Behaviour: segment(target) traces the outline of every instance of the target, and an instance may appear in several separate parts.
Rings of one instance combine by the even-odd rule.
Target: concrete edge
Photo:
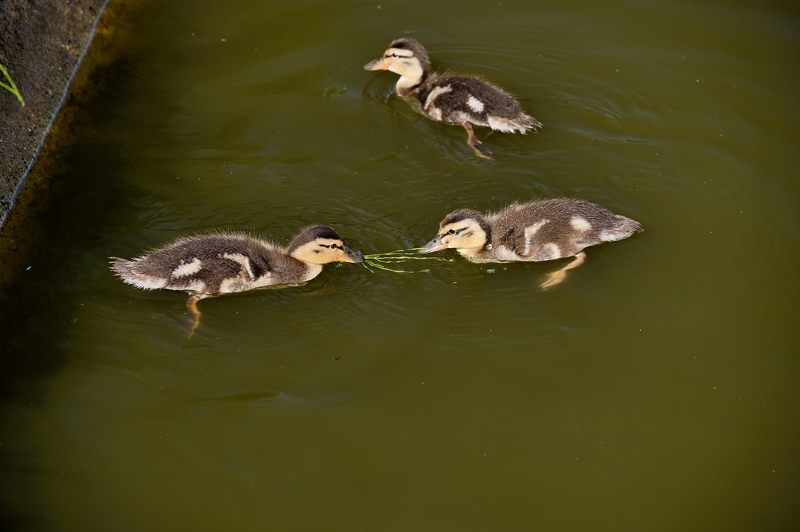
[[[89,31],[89,35],[73,68],[68,77],[58,103],[53,111],[45,129],[42,131],[40,140],[32,155],[24,172],[21,176],[10,198],[10,204],[7,211],[0,214],[0,232],[11,214],[32,170],[37,162],[48,139],[55,123],[63,108],[70,94],[72,86],[96,35],[99,24],[111,0],[104,0]]]

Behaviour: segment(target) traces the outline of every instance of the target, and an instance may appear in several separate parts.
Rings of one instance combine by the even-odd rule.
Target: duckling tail
[[[163,288],[166,284],[166,280],[136,271],[136,267],[137,261],[132,261],[116,257],[110,257],[111,269],[123,282],[144,289],[154,289]]]
[[[133,261],[131,261],[117,257],[109,257],[110,262],[112,271],[118,276],[124,280],[125,278],[133,275],[132,269]]]
[[[523,134],[529,130],[533,130],[535,132],[542,128],[543,124],[535,118],[526,114],[522,114],[522,115],[516,122],[522,129]]]
[[[544,126],[535,118],[521,112],[519,115],[512,118],[501,116],[489,116],[487,120],[489,127],[494,130],[509,133],[514,133],[518,132],[524,134],[531,130],[536,131]]]
[[[617,214],[610,228],[601,230],[599,237],[603,241],[618,241],[629,237],[635,233],[644,231],[643,226],[637,221]]]

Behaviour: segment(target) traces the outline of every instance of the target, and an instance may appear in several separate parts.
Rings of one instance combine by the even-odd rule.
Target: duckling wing
[[[209,257],[200,261],[199,267],[196,271],[182,275],[179,269],[174,270],[171,275],[170,287],[174,289],[190,289],[200,283],[204,286],[204,290],[209,293],[227,293],[243,291],[252,288],[256,278],[249,258],[245,255],[238,253],[225,253],[214,257]]]
[[[475,76],[444,74],[436,77],[428,83],[427,89],[420,99],[424,110],[427,115],[436,120],[457,124],[465,122],[506,132],[522,132],[542,126],[536,119],[526,114],[517,100],[501,88],[487,81]]]

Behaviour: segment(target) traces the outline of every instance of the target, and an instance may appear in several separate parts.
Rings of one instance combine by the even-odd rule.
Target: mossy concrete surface
[[[0,5],[0,63],[7,69],[25,100],[23,108],[15,95],[0,87],[0,228],[3,225],[28,174],[61,107],[73,76],[92,38],[96,24],[108,0],[1,0]]]

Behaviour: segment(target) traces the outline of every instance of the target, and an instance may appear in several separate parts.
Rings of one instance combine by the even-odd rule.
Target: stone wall
[[[24,108],[10,91],[0,88],[0,228],[4,223],[33,164],[68,91],[70,83],[92,38],[96,24],[109,0],[0,0],[0,63],[8,70],[26,102]]]

